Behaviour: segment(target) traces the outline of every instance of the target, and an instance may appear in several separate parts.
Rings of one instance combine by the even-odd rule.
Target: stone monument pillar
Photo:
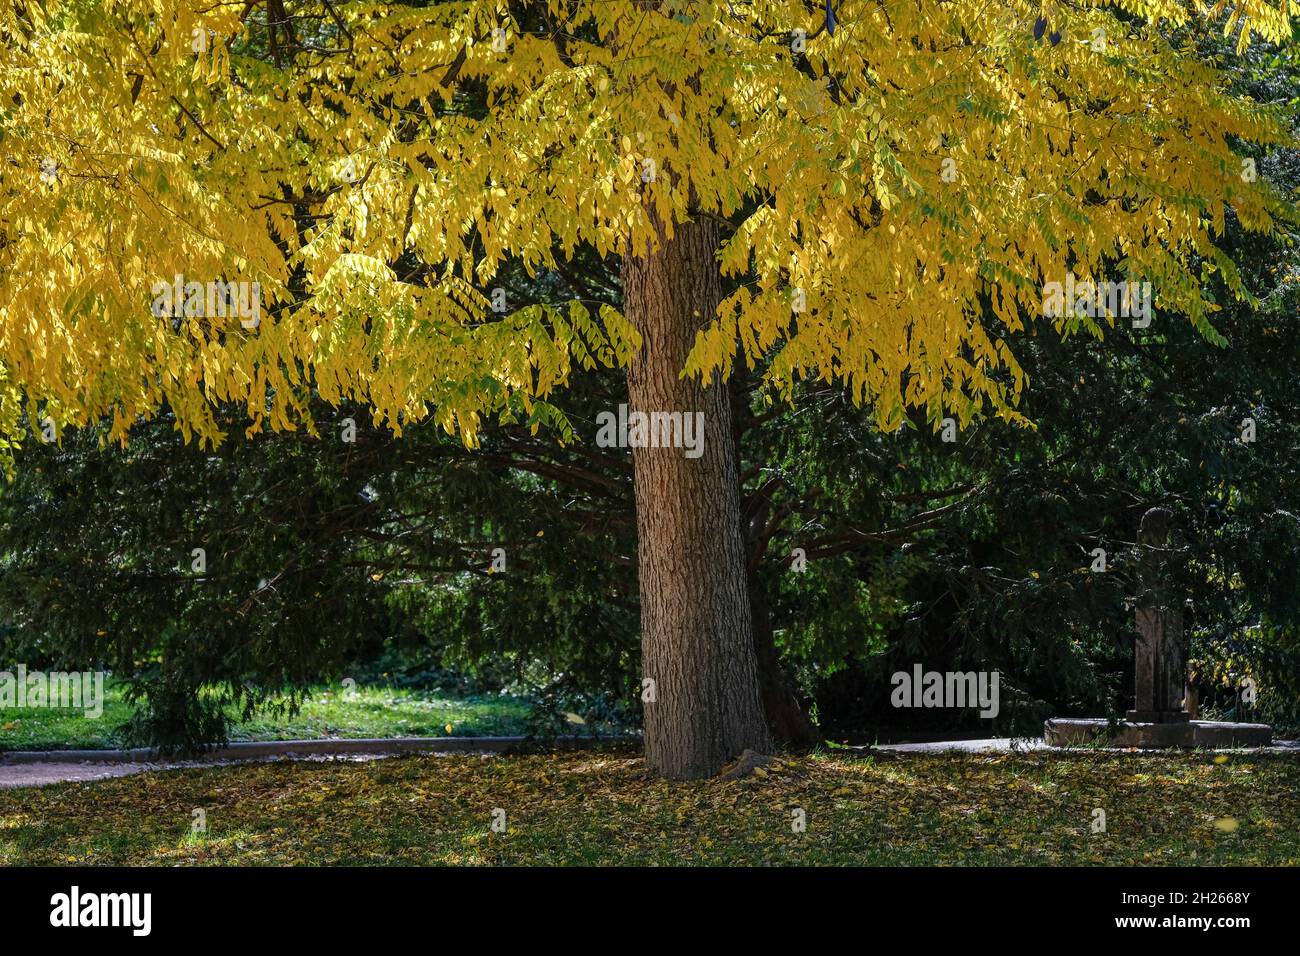
[[[1136,625],[1140,635],[1135,647],[1135,704],[1125,717],[1132,723],[1171,723],[1189,721],[1189,715],[1181,708],[1186,676],[1184,671],[1182,650],[1183,626],[1181,601],[1171,581],[1178,544],[1173,514],[1168,508],[1156,507],[1147,511],[1142,518],[1138,537],[1139,555]]]

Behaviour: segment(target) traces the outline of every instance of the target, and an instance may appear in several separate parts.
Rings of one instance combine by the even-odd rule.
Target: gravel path
[[[162,765],[135,763],[107,764],[60,762],[0,765],[0,789],[46,785],[54,783],[88,781],[129,775],[152,769],[161,769]]]
[[[915,743],[881,744],[871,749],[895,752],[921,752],[925,753],[949,751],[966,752],[1002,752],[1047,749],[1042,738],[988,738],[982,739]]]
[[[882,744],[860,749],[908,753],[961,752],[998,752],[1031,751],[1050,749],[1041,738],[990,738],[956,741],[888,744]],[[1300,740],[1275,740],[1270,747],[1252,748],[1249,752],[1300,752]],[[1128,748],[1101,748],[1109,751],[1128,752]],[[1160,751],[1144,751],[1154,753]]]
[[[229,766],[250,763],[290,760],[324,762],[363,762],[397,756],[394,752],[370,753],[278,755],[232,759],[218,759],[166,762],[71,762],[55,761],[7,764],[0,764],[0,789],[39,786],[69,782],[85,782],[131,775],[144,772],[196,767]]]

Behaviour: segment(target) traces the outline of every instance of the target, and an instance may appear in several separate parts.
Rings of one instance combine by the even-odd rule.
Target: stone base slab
[[[1097,744],[1113,747],[1132,747],[1146,749],[1181,748],[1202,748],[1211,749],[1260,747],[1269,746],[1272,741],[1272,728],[1265,724],[1204,721],[1191,720],[1173,723],[1155,723],[1120,721],[1112,732],[1110,722],[1103,718],[1052,718],[1044,723],[1044,739],[1049,746],[1064,747]]]

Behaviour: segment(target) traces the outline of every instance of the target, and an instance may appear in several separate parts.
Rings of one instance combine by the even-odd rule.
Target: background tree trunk
[[[751,580],[749,584],[754,641],[762,701],[770,733],[776,744],[798,750],[807,750],[820,744],[823,738],[793,689],[782,666],[776,646],[767,596],[761,583]]]
[[[771,746],[760,695],[741,533],[738,480],[728,391],[719,381],[706,389],[696,381],[679,377],[697,330],[713,317],[722,293],[715,257],[719,240],[717,226],[701,220],[677,226],[675,236],[644,257],[625,257],[622,275],[625,314],[640,332],[644,343],[628,369],[629,411],[704,412],[703,455],[690,460],[679,447],[633,449],[638,542],[644,678],[655,680],[655,701],[644,703],[645,755],[650,769],[678,780],[713,775],[746,748],[769,753]]]

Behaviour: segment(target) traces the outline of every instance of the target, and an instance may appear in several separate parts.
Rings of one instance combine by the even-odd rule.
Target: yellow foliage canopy
[[[624,363],[640,341],[613,309],[592,316],[581,303],[493,303],[494,276],[510,260],[535,272],[588,247],[603,257],[639,252],[655,241],[651,213],[670,225],[698,215],[730,221],[719,265],[739,283],[699,336],[687,373],[728,372],[738,349],[783,391],[804,375],[842,382],[890,428],[905,405],[955,409],[963,421],[987,405],[1009,416],[1023,378],[1003,335],[1042,311],[1043,283],[1074,276],[1150,281],[1158,313],[1183,313],[1212,335],[1200,272],[1232,267],[1211,244],[1229,208],[1251,229],[1270,230],[1290,207],[1244,170],[1229,141],[1287,142],[1274,114],[1229,95],[1212,65],[1167,40],[1168,26],[1215,16],[1246,41],[1290,37],[1297,0],[1210,5],[1172,0],[1032,4],[1016,0],[840,0],[832,33],[820,3],[545,0],[514,21],[503,4],[170,0],[15,0],[0,7],[0,442],[17,437],[19,404],[63,427],[112,416],[116,435],[167,403],[188,435],[216,441],[215,405],[245,403],[253,428],[305,421],[305,391],[366,402],[391,427],[431,414],[471,442],[482,416],[509,408],[535,417],[576,363]],[[258,320],[158,307],[159,298],[220,282],[257,284]],[[1062,331],[1097,322],[1069,315],[1054,321]],[[1040,15],[1063,42],[1034,37]]]

